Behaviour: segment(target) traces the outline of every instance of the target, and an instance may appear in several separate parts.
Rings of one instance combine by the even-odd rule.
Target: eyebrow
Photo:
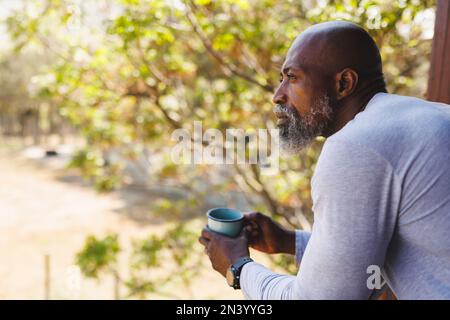
[[[303,72],[306,70],[301,66],[289,66],[291,67],[286,67],[282,69],[282,72],[280,72],[280,75],[286,74],[290,71],[292,70],[293,71],[298,71]]]
[[[294,71],[301,72],[305,73],[305,69],[300,66],[295,66],[297,67],[290,67],[282,68],[284,69],[280,72],[280,76],[284,76],[283,75],[288,73],[290,71]]]

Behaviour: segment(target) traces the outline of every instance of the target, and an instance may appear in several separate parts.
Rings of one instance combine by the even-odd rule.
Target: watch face
[[[227,282],[229,286],[233,286],[234,284],[234,275],[231,269],[231,265],[227,270],[226,277]]]

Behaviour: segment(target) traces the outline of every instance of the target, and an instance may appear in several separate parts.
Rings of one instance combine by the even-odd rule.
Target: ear
[[[356,88],[358,81],[358,75],[355,70],[348,68],[346,68],[336,74],[335,79],[336,87],[337,99],[340,100],[348,96],[353,93]]]

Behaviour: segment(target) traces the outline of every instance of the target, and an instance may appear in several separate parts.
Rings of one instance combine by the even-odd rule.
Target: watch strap
[[[240,276],[243,266],[248,263],[253,261],[254,260],[249,257],[244,257],[240,258],[234,263],[230,267],[234,277],[234,282],[232,287],[235,289],[240,289]]]

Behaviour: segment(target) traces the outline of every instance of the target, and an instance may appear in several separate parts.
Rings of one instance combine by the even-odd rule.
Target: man
[[[247,231],[235,239],[224,237],[204,229],[199,240],[204,246],[214,269],[232,279],[233,287],[242,289],[244,296],[251,299],[368,299],[377,287],[376,271],[380,270],[389,287],[399,299],[450,299],[450,106],[386,93],[379,50],[367,32],[355,24],[337,21],[314,25],[296,38],[288,52],[282,70],[281,81],[273,99],[280,132],[282,150],[295,154],[318,136],[325,136],[326,140],[311,182],[314,217],[312,233],[301,231],[287,231],[262,214],[254,213],[246,216]],[[297,277],[277,274],[249,259],[249,246],[267,253],[293,253],[301,265]]]

